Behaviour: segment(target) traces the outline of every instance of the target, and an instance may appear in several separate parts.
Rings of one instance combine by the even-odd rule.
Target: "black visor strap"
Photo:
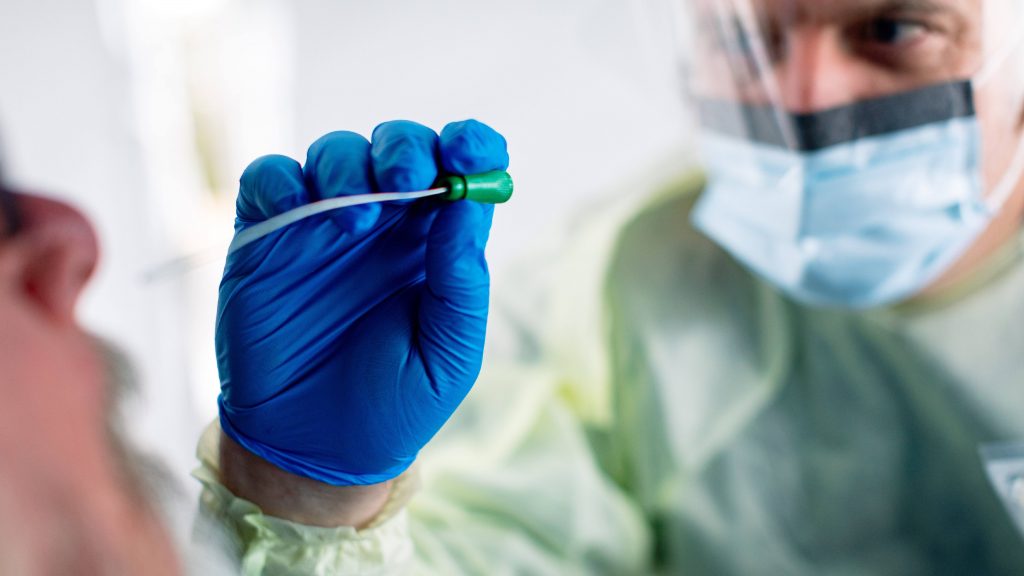
[[[712,131],[769,145],[810,152],[868,137],[883,135],[943,121],[975,116],[975,109],[972,85],[968,80],[927,87],[909,92],[854,103],[849,105],[807,114],[781,114],[781,121],[789,124],[795,142],[788,142],[782,126],[778,109],[772,106],[749,105],[721,100],[699,100],[698,105],[701,125]]]

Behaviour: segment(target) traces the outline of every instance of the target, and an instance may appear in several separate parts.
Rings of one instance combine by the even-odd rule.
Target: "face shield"
[[[801,302],[817,305],[863,308],[891,303],[911,296],[938,279],[977,238],[1019,184],[1024,166],[1020,143],[1020,120],[1024,105],[1024,60],[1018,55],[1024,2],[1003,0],[676,0],[686,31],[683,50],[688,90],[699,114],[702,152],[710,183],[694,214],[694,223],[746,265]]]

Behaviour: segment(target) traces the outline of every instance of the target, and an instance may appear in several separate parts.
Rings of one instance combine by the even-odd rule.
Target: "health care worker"
[[[220,418],[200,442],[204,511],[230,527],[245,574],[740,574],[1003,575],[1024,573],[1024,544],[987,485],[977,452],[980,443],[1024,438],[1024,266],[1021,252],[1024,59],[1020,45],[1024,3],[1013,0],[701,0],[681,5],[695,25],[688,78],[701,118],[706,178],[695,172],[663,186],[624,190],[620,202],[584,224],[553,267],[554,281],[542,291],[502,285],[525,313],[509,324],[522,345],[514,355],[489,355],[480,380],[490,283],[483,255],[493,208],[470,201],[362,205],[295,224],[229,255],[221,287],[216,342],[221,377]],[[469,174],[507,167],[505,139],[479,122],[449,124],[439,135],[411,121],[383,123],[369,141],[349,132],[330,133],[312,145],[304,164],[282,157],[260,158],[242,175],[236,232],[310,201],[343,195],[428,188],[439,172]],[[455,417],[414,466],[418,454],[454,413]]]

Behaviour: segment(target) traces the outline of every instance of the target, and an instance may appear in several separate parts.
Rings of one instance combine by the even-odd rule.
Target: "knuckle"
[[[290,164],[294,164],[293,160],[285,156],[279,155],[266,155],[253,160],[243,172],[242,178],[243,184],[256,184],[262,178],[269,174],[286,172]]]
[[[337,131],[326,134],[314,142],[310,147],[307,153],[307,164],[333,160],[350,155],[358,154],[369,148],[369,143],[361,135],[347,131]]]

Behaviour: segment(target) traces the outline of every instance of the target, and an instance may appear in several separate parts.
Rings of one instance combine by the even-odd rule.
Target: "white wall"
[[[377,122],[394,118],[415,119],[439,130],[446,122],[474,117],[490,124],[507,136],[519,193],[514,202],[499,209],[490,253],[497,266],[521,245],[570,210],[578,200],[611,186],[681,140],[685,132],[679,104],[667,21],[658,19],[657,1],[602,0],[432,1],[339,2],[331,0],[302,0],[295,3],[297,69],[294,82],[297,145],[310,142],[326,130],[345,128],[368,133]]]

